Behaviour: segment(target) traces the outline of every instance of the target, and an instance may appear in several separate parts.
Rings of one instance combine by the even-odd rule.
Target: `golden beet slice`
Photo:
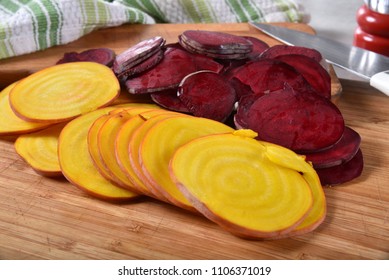
[[[182,208],[190,210],[195,210],[189,201],[180,191],[170,177],[168,166],[171,158],[176,149],[189,141],[199,137],[212,134],[226,133],[230,133],[235,130],[226,125],[219,122],[204,118],[190,117],[183,115],[178,115],[160,120],[148,130],[140,144],[139,151],[139,156],[140,162],[143,172],[146,176],[154,188],[159,190],[171,203]]]
[[[18,135],[35,131],[39,130],[48,126],[48,124],[36,122],[30,122],[22,119],[16,115],[11,108],[9,102],[9,94],[16,84],[15,82],[4,89],[0,93],[0,136],[7,135]]]
[[[115,183],[125,188],[136,192],[138,191],[131,180],[127,176],[125,172],[121,168],[116,158],[115,143],[117,134],[126,121],[133,117],[128,111],[124,110],[123,111],[110,115],[104,122],[100,128],[97,137],[97,144],[100,157],[106,170],[111,176]]]
[[[126,175],[128,179],[132,182],[134,187],[140,192],[152,197],[155,197],[151,190],[147,186],[144,181],[140,179],[133,167],[130,160],[129,151],[129,143],[133,133],[137,128],[143,124],[145,120],[138,115],[135,115],[124,123],[118,132],[116,136],[115,143],[115,149],[116,159],[121,169]]]
[[[60,166],[63,174],[70,182],[94,196],[102,199],[119,201],[133,199],[139,196],[138,194],[117,186],[102,176],[95,166],[88,150],[88,143],[87,139],[89,129],[96,119],[103,115],[107,114],[114,107],[106,107],[86,114],[78,117],[67,124],[63,129],[59,137],[58,150]]]
[[[95,166],[102,176],[108,180],[109,180],[114,183],[114,179],[111,174],[107,169],[101,157],[98,144],[98,136],[100,128],[101,128],[107,119],[109,119],[110,115],[108,114],[104,114],[96,119],[89,128],[87,138],[87,147],[92,160]]]
[[[116,105],[117,108],[113,109],[107,113],[97,118],[90,127],[88,133],[87,139],[88,143],[88,148],[89,152],[94,164],[103,177],[112,182],[130,190],[135,191],[131,186],[134,184],[128,185],[120,181],[112,172],[109,167],[106,163],[101,155],[100,151],[99,142],[99,133],[102,126],[104,126],[105,122],[113,116],[120,113],[125,113],[128,115],[130,111],[132,115],[149,110],[156,107],[154,104],[129,103],[125,104]],[[111,137],[111,135],[106,135],[107,137]]]
[[[57,150],[59,136],[62,129],[65,125],[65,122],[60,124],[57,124],[36,132],[19,136],[14,143],[15,150],[36,172],[44,176],[58,176],[62,175],[61,169],[59,164],[58,155],[58,148]]]
[[[137,115],[141,119],[140,124],[132,134],[129,140],[128,145],[129,158],[132,169],[136,175],[144,184],[154,197],[162,201],[169,202],[165,196],[156,188],[152,185],[148,178],[144,175],[142,167],[139,160],[139,148],[143,140],[145,135],[152,126],[159,121],[166,118],[176,115],[177,113],[164,110],[154,110]]]
[[[111,69],[103,65],[93,62],[75,62],[71,63],[61,64],[46,68],[28,76],[16,84],[10,94],[10,103],[13,110],[19,117],[29,121],[46,122],[56,122],[68,120],[109,104],[118,96],[120,90],[120,86],[118,81]]]
[[[294,229],[290,232],[280,237],[285,237],[299,235],[312,231],[318,227],[324,220],[326,216],[326,198],[318,176],[312,165],[305,161],[305,156],[299,156],[297,159],[296,156],[292,151],[281,146],[266,142],[261,143],[266,146],[266,154],[271,161],[282,166],[293,169],[300,172],[309,185],[311,189],[313,197],[313,204],[312,208],[305,219]]]
[[[313,206],[306,218],[294,229],[287,236],[291,236],[300,235],[315,230],[324,220],[326,216],[326,198],[322,187],[319,178],[316,173],[308,172],[303,174],[304,179],[309,183],[313,196],[314,202]]]
[[[251,135],[239,130],[233,133],[214,135],[201,137],[191,141],[176,150],[169,165],[172,178],[183,193],[198,211],[227,230],[236,235],[248,238],[275,238],[291,231],[303,221],[311,209],[313,202],[312,192],[307,182],[299,172],[293,169],[277,164],[270,160],[266,154],[266,146],[253,138],[256,134]],[[300,163],[300,157],[296,154],[296,161]],[[288,160],[292,164],[291,154]]]

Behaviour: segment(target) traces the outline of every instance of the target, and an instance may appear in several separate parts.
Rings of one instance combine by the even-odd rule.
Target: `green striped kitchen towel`
[[[246,22],[251,21],[274,22],[308,22],[309,16],[297,0],[0,0],[0,59],[6,58],[42,50],[52,46],[63,44],[73,41],[98,28],[116,26],[126,23],[140,23],[144,24],[163,23],[200,23],[223,22]]]

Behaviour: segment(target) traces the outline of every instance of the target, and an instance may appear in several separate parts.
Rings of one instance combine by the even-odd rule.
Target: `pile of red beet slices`
[[[331,79],[321,54],[316,50],[298,46],[277,45],[270,47],[263,41],[253,37],[236,35],[220,32],[197,30],[187,30],[178,36],[178,43],[166,44],[165,39],[159,36],[142,41],[116,56],[110,50],[105,48],[89,50],[79,54],[75,53],[66,54],[58,63],[77,61],[94,61],[110,66],[129,93],[136,95],[148,94],[155,103],[170,110],[186,113],[227,123],[239,129],[250,129],[258,133],[258,139],[281,145],[306,156],[316,170],[323,185],[335,185],[347,182],[360,176],[363,168],[363,156],[360,148],[361,138],[358,133],[346,125],[339,109],[331,101]]]

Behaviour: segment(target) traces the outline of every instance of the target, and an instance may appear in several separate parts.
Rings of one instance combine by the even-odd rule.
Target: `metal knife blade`
[[[267,24],[250,22],[251,25],[268,35],[288,45],[302,46],[318,50],[328,62],[347,70],[363,78],[370,80],[370,85],[376,88],[387,95],[389,95],[389,57],[384,56],[364,49],[353,46],[349,46],[333,40],[318,36],[278,26]]]

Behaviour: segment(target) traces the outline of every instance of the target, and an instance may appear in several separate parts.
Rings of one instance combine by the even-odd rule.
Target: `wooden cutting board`
[[[147,198],[134,202],[122,204],[113,204],[92,198],[62,178],[56,179],[45,178],[37,174],[16,155],[11,138],[0,138],[0,259],[389,259],[389,156],[387,152],[389,147],[389,99],[364,83],[341,80],[339,85],[343,88],[338,104],[347,124],[361,134],[365,165],[362,176],[343,185],[325,189],[328,202],[328,214],[323,224],[316,231],[298,237],[272,241],[250,241],[233,236],[205,218],[184,211],[175,207]],[[203,24],[199,25],[185,24],[158,24],[154,25],[128,25],[96,31],[70,44],[51,48],[47,50],[0,61],[0,88],[28,74],[53,64],[66,52],[98,47],[111,47],[118,53],[141,40],[158,35],[163,36],[169,42],[176,42],[178,34],[187,29],[215,30],[258,37],[272,45],[278,43],[246,24]],[[280,24],[307,32],[314,32],[309,26],[301,24]]]

